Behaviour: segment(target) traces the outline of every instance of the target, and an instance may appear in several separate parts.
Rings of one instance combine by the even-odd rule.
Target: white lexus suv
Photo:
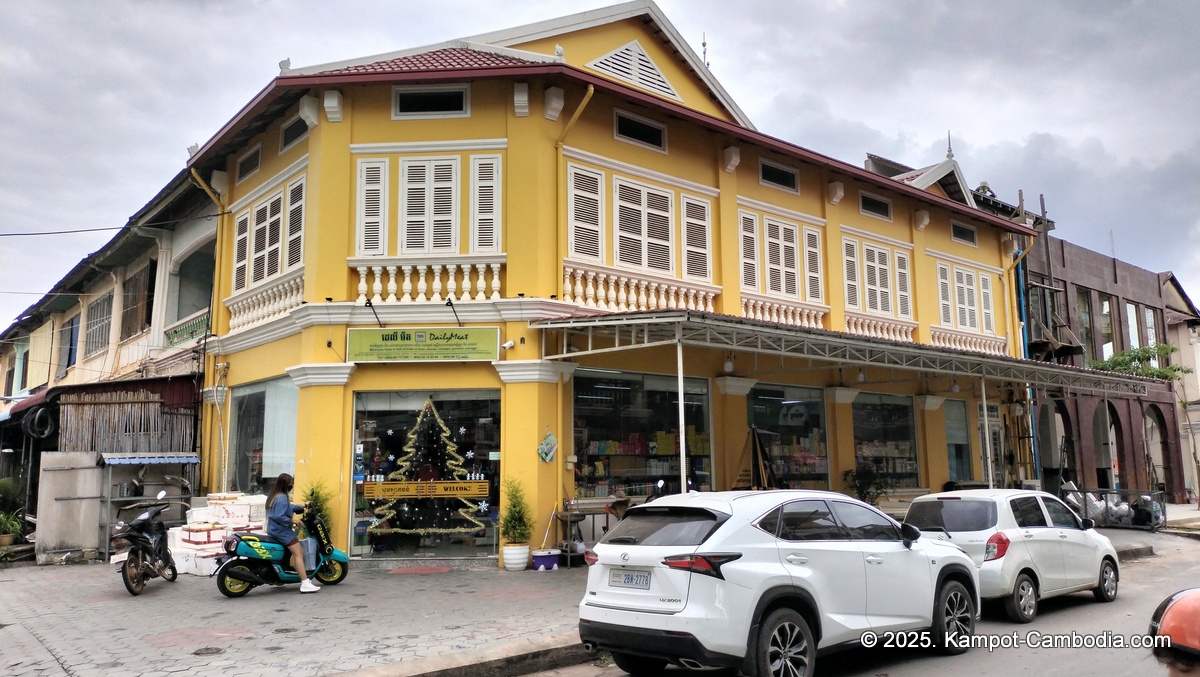
[[[673,495],[630,509],[585,557],[590,565],[587,587],[579,608],[581,638],[588,649],[610,651],[618,667],[633,675],[655,674],[669,662],[690,668],[728,666],[752,676],[812,676],[818,650],[854,643],[936,648],[951,654],[965,651],[973,633],[979,609],[975,563],[957,545],[921,537],[916,527],[901,525],[869,505],[835,492],[777,490]]]

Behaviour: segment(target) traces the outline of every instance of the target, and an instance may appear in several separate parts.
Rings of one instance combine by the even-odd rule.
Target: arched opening
[[[1064,482],[1076,480],[1075,461],[1072,440],[1069,436],[1069,422],[1065,406],[1061,400],[1053,399],[1041,405],[1038,412],[1038,446],[1040,462],[1042,467],[1043,489],[1056,493]]]
[[[1157,405],[1150,404],[1146,409],[1143,419],[1148,486],[1153,489],[1165,490],[1166,470],[1163,460],[1169,457],[1167,450],[1167,442],[1165,418]]]
[[[1121,434],[1119,417],[1111,402],[1103,401],[1098,403],[1093,421],[1093,439],[1096,469],[1096,489],[1117,489],[1121,488],[1119,459],[1122,458],[1123,446],[1123,438]]]

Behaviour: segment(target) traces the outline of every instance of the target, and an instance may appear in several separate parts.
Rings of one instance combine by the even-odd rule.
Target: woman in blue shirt
[[[302,549],[292,525],[292,514],[304,512],[305,506],[291,503],[288,496],[295,484],[291,474],[283,473],[278,476],[272,490],[267,496],[267,535],[286,546],[291,555],[293,565],[301,579],[300,593],[312,593],[319,592],[320,588],[307,578]]]

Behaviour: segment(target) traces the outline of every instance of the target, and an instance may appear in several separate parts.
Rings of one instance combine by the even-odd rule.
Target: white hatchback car
[[[1094,521],[1080,519],[1065,503],[1049,493],[1025,490],[994,489],[990,490],[963,490],[926,495],[914,499],[904,519],[924,531],[928,537],[944,538],[964,548],[979,567],[980,596],[985,599],[1003,599],[1008,617],[1015,622],[1028,623],[1036,617],[1038,600],[1090,589],[1098,601],[1111,602],[1116,598],[1119,578],[1118,557],[1109,539],[1094,530]]]
[[[937,648],[947,653],[962,653],[973,633],[979,609],[975,563],[955,544],[924,538],[911,525],[901,525],[869,505],[840,494],[821,491],[779,490],[676,494],[631,509],[585,556],[590,565],[587,587],[579,608],[579,635],[587,648],[609,650],[619,668],[634,675],[657,674],[668,662],[691,668],[725,666],[753,676],[812,676],[818,649],[861,642],[866,632],[894,645]]]

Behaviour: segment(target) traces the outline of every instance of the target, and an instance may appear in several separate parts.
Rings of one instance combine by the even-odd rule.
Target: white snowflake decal
[[[395,456],[396,455],[392,454],[387,457],[388,462],[389,461],[395,461]]]
[[[460,426],[459,430],[458,431],[460,435],[464,435],[466,433],[466,429],[465,426]]]
[[[393,436],[394,432],[393,429],[388,429],[385,433],[389,436]]]
[[[474,452],[472,451],[467,451],[464,456],[468,459],[473,459],[474,457]]]
[[[489,505],[486,501],[481,501],[478,505],[478,511],[482,513],[488,511]]]

